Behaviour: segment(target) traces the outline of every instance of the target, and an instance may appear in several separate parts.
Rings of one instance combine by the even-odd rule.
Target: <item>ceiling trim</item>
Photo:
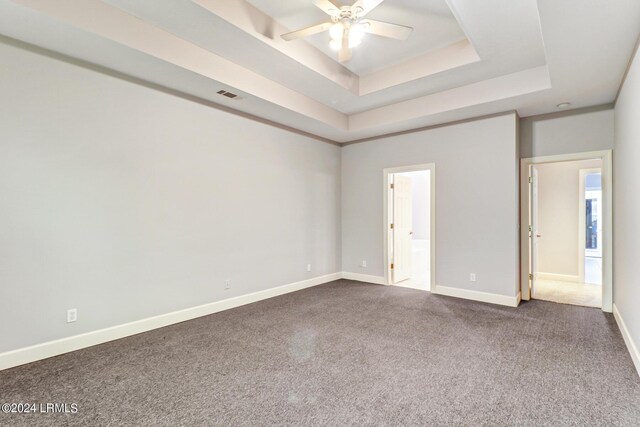
[[[251,114],[238,110],[158,84],[105,67],[29,43],[6,36],[0,34],[0,43],[5,44],[28,51],[108,76],[190,101],[253,121],[339,147],[425,131],[433,129],[457,125],[511,114],[515,114],[519,118],[518,122],[525,120],[546,120],[614,109],[615,104],[611,103],[526,117],[519,117],[517,110],[512,110],[458,120],[451,121],[368,137],[345,142],[340,142],[291,127]]]
[[[355,114],[349,115],[349,131],[371,129],[371,123],[376,123],[377,126],[404,121],[472,106],[481,103],[483,104],[545,90],[550,89],[551,85],[548,69],[545,65],[511,74],[424,96]]]
[[[451,121],[417,128],[395,132],[346,142],[341,144],[341,146],[346,146],[382,139],[409,134],[445,127],[457,125],[482,120],[498,117],[514,114],[518,117],[516,110],[509,110],[507,111],[501,112],[464,119]]]
[[[383,69],[359,78],[359,95],[362,96],[415,80],[427,77],[481,60],[468,38],[429,52],[418,57]]]
[[[278,83],[178,37],[99,0],[66,0],[62,3],[38,0],[12,0],[13,2],[49,15],[83,30],[88,31],[149,55],[242,91],[318,121],[340,130],[348,130],[348,119],[346,115],[322,103]]]
[[[1,43],[44,56],[111,77],[186,100],[192,102],[263,124],[323,142],[338,146],[342,145],[340,142],[285,125],[280,123],[232,108],[221,104],[155,83],[106,67],[87,61],[79,59],[48,49],[6,36],[0,34],[0,43]]]
[[[614,109],[615,104],[611,103],[606,103],[604,104],[584,107],[542,114],[524,117],[520,118],[524,121],[539,121],[550,120],[597,112],[610,110]]]
[[[390,137],[413,133],[436,128],[450,126],[510,114],[515,111],[509,111],[449,122],[371,137],[342,143],[294,128],[222,105],[214,102],[154,83],[99,65],[44,48],[19,40],[2,35],[0,35],[0,42],[12,46],[76,66],[121,80],[193,102],[263,124],[339,147]]]
[[[456,7],[453,2],[455,0],[445,0],[445,2],[451,11],[454,17],[459,24],[461,28],[464,33],[466,38],[472,45],[473,49],[477,52],[477,46],[474,45],[473,42],[465,25],[462,24],[462,19],[461,15]]]

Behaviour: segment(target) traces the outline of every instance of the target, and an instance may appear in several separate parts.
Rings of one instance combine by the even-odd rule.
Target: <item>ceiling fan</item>
[[[400,40],[406,40],[412,32],[413,28],[406,26],[369,19],[362,19],[385,0],[357,0],[352,6],[339,6],[335,4],[335,0],[314,0],[315,5],[331,17],[331,21],[318,24],[292,32],[280,35],[283,40],[289,41],[305,37],[322,32],[329,31],[331,38],[330,45],[332,49],[339,51],[338,58],[341,63],[349,61],[352,57],[352,49],[360,44],[365,33],[369,33],[380,36]]]

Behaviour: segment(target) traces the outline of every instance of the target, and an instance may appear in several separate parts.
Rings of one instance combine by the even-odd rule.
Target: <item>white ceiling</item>
[[[278,35],[322,20],[324,14],[309,0],[74,0],[0,0],[0,34],[132,76],[198,99],[275,122],[334,141],[343,142],[514,109],[522,116],[552,112],[560,102],[571,101],[574,108],[613,102],[640,30],[640,1],[634,0],[482,0],[386,0],[369,17],[416,27],[410,41],[389,43],[371,35],[358,47],[353,61],[346,68],[336,61],[333,53],[317,40],[282,41]],[[233,101],[215,94],[221,88],[241,94],[243,100]]]

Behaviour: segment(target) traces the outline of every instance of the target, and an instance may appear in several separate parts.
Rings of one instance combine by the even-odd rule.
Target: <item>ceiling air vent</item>
[[[217,92],[217,93],[228,98],[237,100],[241,99],[238,95],[224,90],[221,90]]]

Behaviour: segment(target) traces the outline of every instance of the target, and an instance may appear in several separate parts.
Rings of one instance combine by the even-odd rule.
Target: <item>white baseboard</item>
[[[577,283],[581,282],[580,276],[576,275],[568,275],[552,273],[543,272],[539,272],[535,274],[536,279],[549,280],[559,281],[572,282],[577,282]]]
[[[103,329],[43,343],[3,353],[0,353],[0,370],[2,370],[55,356],[170,325],[230,309],[255,302],[326,283],[343,278],[344,279],[384,285],[385,277],[346,272],[339,272],[244,295],[210,303]],[[484,302],[516,307],[519,302],[519,296],[509,297],[501,295],[442,286],[436,286],[434,293]],[[639,366],[637,349],[635,350],[634,363]],[[627,343],[628,336],[623,333],[628,346],[635,349],[635,345]],[[624,325],[620,319],[619,324]]]
[[[375,276],[356,273],[346,272],[342,272],[342,278],[344,279],[357,281],[383,285],[387,283],[385,283],[385,278],[381,276]]]
[[[210,303],[161,315],[103,329],[39,344],[3,353],[0,353],[0,370],[6,369],[28,363],[118,339],[222,311],[292,292],[340,279],[344,276],[341,272],[313,278],[249,294]]]
[[[502,295],[463,289],[436,285],[433,293],[438,294],[471,300],[490,303],[512,307],[517,307],[521,299],[521,295],[520,291],[516,296],[511,297]],[[359,281],[368,283],[386,285],[385,277],[380,276],[376,276],[347,272],[342,272],[342,278],[345,279]]]
[[[393,286],[406,288],[409,289],[419,290],[427,292],[430,292],[430,287],[429,285],[428,287],[426,283],[420,284],[415,284],[409,280],[405,281],[393,284]]]
[[[436,285],[433,293],[443,295],[477,301],[512,307],[517,307],[519,303],[520,297],[519,295],[512,296],[508,296],[497,294],[451,287]]]
[[[614,317],[618,325],[625,343],[628,349],[631,356],[633,362],[638,373],[640,376],[640,353],[636,344],[630,334],[622,317],[615,304],[613,304],[613,311]]]

